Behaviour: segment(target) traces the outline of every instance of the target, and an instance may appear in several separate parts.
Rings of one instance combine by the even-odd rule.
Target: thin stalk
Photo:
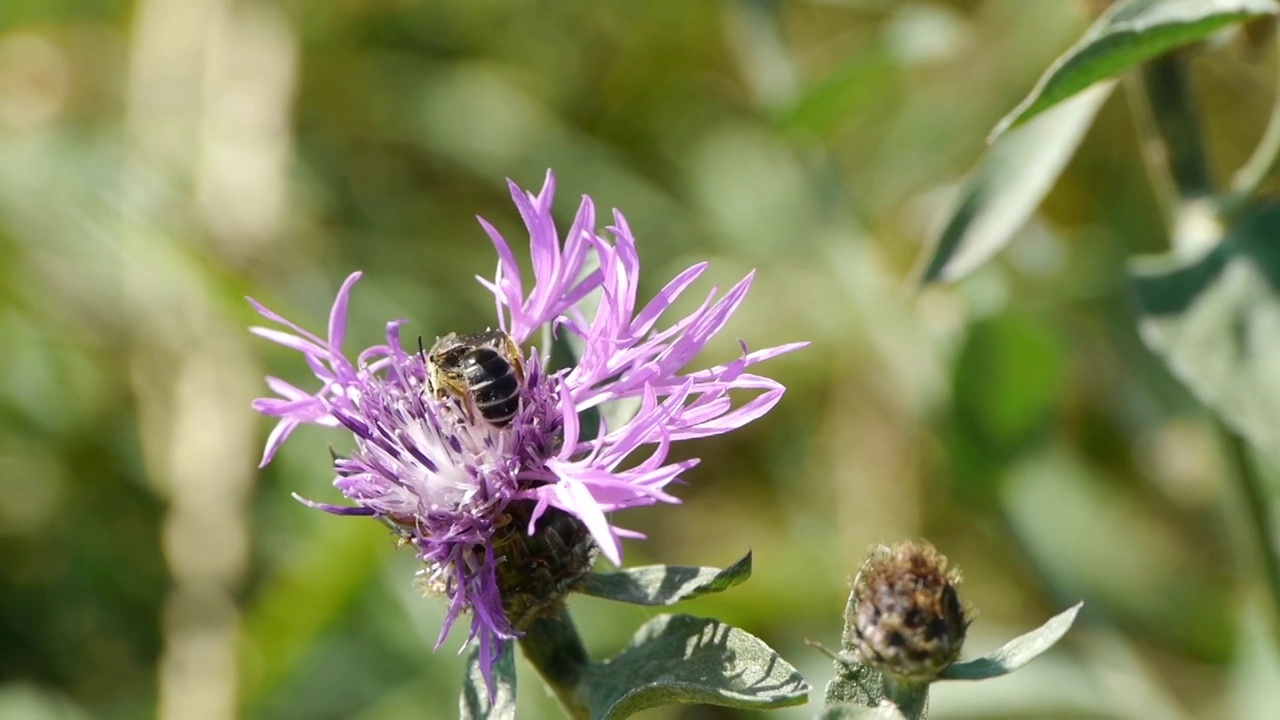
[[[1211,195],[1214,188],[1205,153],[1199,119],[1188,74],[1188,57],[1184,52],[1175,51],[1145,65],[1142,70],[1142,80],[1157,135],[1161,142],[1165,166],[1180,201],[1184,203]]]
[[[1277,87],[1268,124],[1258,145],[1249,159],[1234,176],[1232,184],[1232,191],[1226,200],[1224,211],[1232,216],[1253,200],[1261,188],[1280,168],[1280,68],[1277,68]],[[1280,62],[1280,46],[1273,51]]]
[[[579,691],[589,666],[589,658],[573,623],[566,610],[562,609],[557,616],[534,621],[529,627],[524,628],[524,636],[520,638],[519,643],[526,657],[539,673],[558,700],[569,717],[575,720],[584,720],[590,717],[589,707]]]
[[[1183,51],[1174,51],[1148,64],[1142,71],[1141,83],[1150,125],[1140,128],[1158,143],[1156,151],[1147,153],[1149,170],[1172,189],[1174,197],[1172,242],[1175,251],[1183,251],[1222,241],[1225,229],[1212,198],[1214,186],[1206,158],[1196,107],[1187,72],[1187,57]],[[1219,421],[1233,469],[1233,475],[1245,502],[1254,541],[1261,550],[1265,579],[1280,624],[1280,549],[1273,524],[1268,492],[1248,454],[1247,446],[1242,438]],[[1257,164],[1273,168],[1277,162],[1274,156],[1280,148],[1268,149],[1263,147]]]
[[[1280,543],[1270,509],[1271,503],[1271,494],[1251,457],[1248,444],[1239,434],[1219,420],[1218,425],[1226,447],[1228,459],[1233,467],[1232,475],[1236,478],[1246,507],[1247,519],[1254,541],[1261,550],[1264,577],[1276,614],[1272,619],[1276,632],[1280,635]]]
[[[1170,231],[1178,202],[1178,194],[1172,183],[1165,160],[1166,154],[1164,141],[1158,132],[1142,76],[1137,73],[1129,73],[1123,79],[1125,94],[1134,124],[1139,136],[1139,148],[1144,160],[1143,165],[1157,202]]]
[[[1148,173],[1166,216],[1174,250],[1187,255],[1219,242],[1223,234],[1218,211],[1213,195],[1214,184],[1206,157],[1198,115],[1189,78],[1185,51],[1174,51],[1148,64],[1136,75],[1129,79],[1134,119],[1143,138],[1143,149]]]

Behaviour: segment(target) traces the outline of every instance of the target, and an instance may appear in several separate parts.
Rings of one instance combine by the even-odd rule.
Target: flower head
[[[721,296],[714,287],[695,312],[673,321],[664,316],[707,267],[700,263],[680,273],[642,307],[636,308],[639,264],[634,240],[623,216],[615,211],[605,235],[597,234],[593,202],[585,196],[563,241],[551,216],[555,180],[550,172],[536,196],[510,184],[511,195],[529,233],[532,277],[526,277],[503,235],[480,219],[500,258],[494,279],[478,278],[497,300],[497,323],[518,354],[487,347],[453,356],[459,364],[456,381],[440,383],[441,361],[421,348],[405,349],[400,336],[403,319],[387,323],[384,342],[349,357],[343,349],[349,296],[361,273],[352,273],[338,291],[323,339],[250,300],[259,313],[283,329],[255,327],[251,332],[301,353],[320,386],[310,393],[276,377],[266,381],[277,396],[254,401],[255,410],[280,419],[267,441],[261,462],[265,466],[296,427],[308,422],[351,431],[355,449],[335,461],[335,485],[352,504],[304,503],[336,514],[374,516],[387,524],[420,555],[424,584],[450,601],[437,648],[462,613],[472,613],[470,640],[478,643],[482,666],[487,672],[505,640],[519,635],[521,624],[554,606],[588,571],[596,548],[615,564],[621,563],[621,537],[643,537],[611,523],[614,510],[677,500],[664,491],[698,460],[668,461],[672,442],[725,433],[768,413],[784,393],[780,383],[746,371],[754,364],[804,346],[798,343],[743,353],[729,363],[691,371],[686,367],[737,310],[753,280],[750,274]],[[515,415],[491,423],[478,402],[483,383],[508,374],[519,378]],[[552,372],[548,367],[549,349],[528,346],[544,329],[581,347],[573,367]],[[600,413],[595,427],[583,427],[584,411],[623,404],[634,413]],[[755,392],[751,398],[737,405],[729,397],[735,389]]]
[[[893,677],[917,682],[931,680],[959,658],[969,621],[955,589],[961,580],[959,572],[948,567],[948,560],[927,543],[902,542],[894,545],[876,547],[866,559],[855,580],[846,621],[846,646],[851,646],[859,661]]]

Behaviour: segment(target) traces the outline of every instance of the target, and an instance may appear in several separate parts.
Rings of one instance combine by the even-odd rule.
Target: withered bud
[[[959,571],[948,569],[946,558],[927,543],[904,542],[873,549],[856,576],[846,622],[846,646],[856,654],[858,661],[897,679],[918,682],[930,680],[958,659],[969,622],[955,590],[960,581]]]

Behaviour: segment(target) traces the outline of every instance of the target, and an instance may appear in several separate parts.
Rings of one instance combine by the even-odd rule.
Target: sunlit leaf
[[[1083,603],[1079,603],[1071,608],[1055,616],[1037,629],[1012,640],[994,652],[980,658],[951,665],[940,674],[940,679],[963,680],[979,680],[1004,675],[1018,669],[1049,649],[1063,637],[1073,624]]]
[[[724,570],[715,568],[662,565],[636,567],[610,573],[598,573],[589,575],[581,592],[596,597],[639,605],[669,605],[703,595],[723,591],[748,579],[752,570],[752,554],[748,554]]]
[[[463,720],[513,720],[516,716],[516,674],[514,658],[514,649],[509,642],[505,646],[501,656],[492,669],[494,691],[491,699],[480,665],[478,648],[474,648],[468,655],[463,690],[459,700],[459,717]]]
[[[1124,0],[1113,5],[1090,27],[1081,40],[1055,61],[1024,100],[998,123],[991,135],[996,137],[1101,80],[1115,77],[1127,70],[1171,50],[1203,39],[1227,25],[1280,11],[1280,5],[1274,0]]]
[[[584,687],[593,718],[610,719],[627,717],[642,710],[668,704],[708,704],[747,709],[761,709],[803,704],[811,688],[797,670],[762,641],[746,632],[715,620],[682,615],[661,615],[646,623],[634,636],[629,647],[613,659],[593,666]]]
[[[1225,240],[1200,256],[1190,259],[1176,255],[1138,259],[1130,265],[1130,279],[1136,301],[1141,337],[1198,399],[1216,411],[1228,424],[1258,446],[1280,456],[1280,291],[1280,248],[1274,240],[1280,229],[1280,205],[1272,205],[1240,219]]]
[[[1115,83],[1103,83],[999,138],[965,182],[958,201],[939,235],[934,239],[921,282],[954,281],[974,270],[1000,251],[1031,216],[1050,190],[1075,152],[1099,110],[1112,91]]]

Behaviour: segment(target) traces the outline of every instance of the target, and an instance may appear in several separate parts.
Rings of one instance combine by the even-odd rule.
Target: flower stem
[[[577,720],[590,717],[589,709],[580,691],[580,686],[589,666],[588,656],[574,625],[566,610],[562,609],[557,616],[533,621],[528,627],[523,628],[525,635],[519,639],[519,643],[526,657],[539,673],[550,688],[569,717]]]
[[[1280,544],[1277,537],[1276,525],[1272,520],[1270,493],[1251,458],[1247,443],[1239,434],[1220,421],[1218,425],[1226,446],[1229,460],[1233,467],[1232,475],[1237,479],[1244,502],[1254,541],[1262,551],[1263,574],[1275,612],[1272,619],[1276,632],[1280,635]]]
[[[913,682],[896,679],[887,674],[883,674],[883,683],[886,699],[890,701],[907,720],[925,720],[927,708],[929,691],[929,681]]]
[[[1235,183],[1236,192],[1219,207],[1209,201],[1214,189],[1206,158],[1193,97],[1187,75],[1187,57],[1183,51],[1174,51],[1148,64],[1141,75],[1147,112],[1136,114],[1140,127],[1156,145],[1146,156],[1156,185],[1172,186],[1176,198],[1173,209],[1173,247],[1176,253],[1219,242],[1225,234],[1225,225],[1219,220],[1224,212],[1229,213],[1239,208],[1237,197],[1242,185],[1240,175]],[[1251,460],[1245,440],[1219,419],[1219,425],[1248,514],[1254,541],[1261,550],[1265,579],[1280,624],[1280,546],[1273,523],[1268,491]],[[1261,183],[1280,163],[1280,120],[1274,114],[1262,144],[1242,173],[1245,183]],[[1206,210],[1212,213],[1212,223],[1198,223]],[[1278,96],[1276,115],[1280,115],[1280,100]]]
[[[1135,121],[1142,136],[1144,154],[1150,179],[1168,219],[1172,246],[1176,253],[1194,253],[1221,240],[1223,235],[1216,203],[1213,198],[1214,184],[1206,157],[1198,116],[1188,75],[1188,56],[1185,51],[1173,51],[1147,64],[1140,73],[1130,78],[1131,97]]]
[[[1179,198],[1184,202],[1210,195],[1213,191],[1213,185],[1201,136],[1200,124],[1188,75],[1187,54],[1176,50],[1144,66],[1142,73],[1143,84],[1157,133],[1162,143],[1163,155]]]

